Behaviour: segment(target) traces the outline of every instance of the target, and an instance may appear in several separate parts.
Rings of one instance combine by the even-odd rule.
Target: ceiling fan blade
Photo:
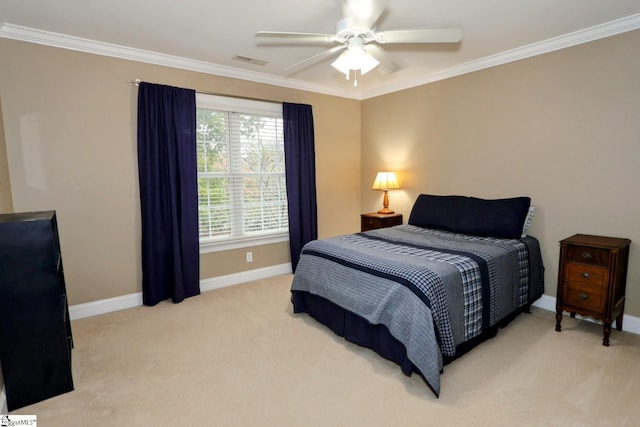
[[[378,70],[381,74],[386,75],[396,71],[398,68],[396,64],[391,61],[385,51],[379,46],[375,44],[367,44],[365,48],[367,52],[380,62]]]
[[[378,20],[386,8],[387,6],[388,0],[343,0],[343,16],[346,18],[352,18],[354,27],[364,29],[371,29]]]
[[[375,36],[376,42],[381,43],[452,43],[459,42],[462,37],[462,30],[458,29],[407,29],[405,30],[393,30],[377,32]]]
[[[315,55],[301,61],[285,68],[285,71],[289,71],[293,69],[298,68],[304,65],[310,65],[332,55],[337,52],[346,48],[346,45],[339,45],[329,49],[321,52]]]
[[[255,37],[272,38],[279,38],[294,39],[299,41],[308,42],[324,43],[328,43],[332,42],[336,40],[336,36],[332,34],[304,33],[288,32],[260,31],[255,34]]]

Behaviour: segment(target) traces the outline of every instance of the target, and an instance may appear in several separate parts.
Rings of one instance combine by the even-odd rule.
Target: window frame
[[[229,112],[237,112],[251,114],[274,116],[278,116],[282,119],[282,105],[278,103],[245,99],[241,98],[236,98],[200,93],[196,93],[196,109],[206,109]],[[222,239],[199,239],[200,253],[208,253],[220,251],[224,251],[273,243],[285,242],[289,241],[288,226],[286,231],[278,232],[271,232],[255,233],[250,236],[242,236],[230,237]]]

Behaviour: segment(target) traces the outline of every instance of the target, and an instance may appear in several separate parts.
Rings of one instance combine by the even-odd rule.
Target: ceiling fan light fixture
[[[350,46],[347,50],[340,55],[331,65],[339,71],[348,76],[351,70],[355,71],[359,71],[362,76],[377,66],[379,62],[361,46]]]

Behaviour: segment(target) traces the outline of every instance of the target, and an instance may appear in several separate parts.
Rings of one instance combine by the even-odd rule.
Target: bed
[[[291,299],[295,313],[306,313],[347,340],[372,349],[382,356],[398,364],[405,375],[415,373],[421,376],[436,396],[440,395],[440,376],[445,365],[464,354],[483,341],[496,335],[497,331],[520,313],[529,310],[530,305],[544,293],[544,270],[538,240],[526,234],[534,212],[529,197],[520,197],[490,200],[457,195],[449,196],[421,194],[414,204],[407,224],[359,233],[311,241],[303,247],[291,286]]]

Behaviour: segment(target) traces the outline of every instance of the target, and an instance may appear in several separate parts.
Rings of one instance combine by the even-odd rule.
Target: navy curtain
[[[197,197],[196,124],[196,110],[195,91],[191,90],[140,82],[138,96],[138,156],[142,225],[142,244],[143,304],[152,306],[170,297],[176,304],[185,298],[199,294],[199,249]]]
[[[305,243],[317,239],[317,214],[315,164],[314,131],[312,109],[310,105],[302,104],[283,103],[284,143],[288,208],[289,233],[292,268],[294,272],[298,263],[301,250]]]

